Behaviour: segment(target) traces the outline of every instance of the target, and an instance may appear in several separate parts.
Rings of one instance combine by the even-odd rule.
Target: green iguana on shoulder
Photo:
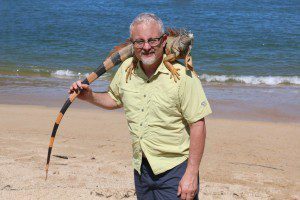
[[[182,59],[186,60],[185,61],[185,67],[187,68],[196,74],[194,70],[192,62],[191,51],[193,40],[193,34],[186,31],[182,29],[170,29],[169,27],[167,35],[167,40],[166,45],[164,51],[167,56],[164,58],[163,62],[167,68],[171,73],[170,79],[171,78],[173,77],[175,82],[180,79],[180,76],[178,72],[177,72],[179,69],[174,68],[172,64],[175,60]],[[126,75],[126,82],[128,82],[128,78],[130,79],[132,74],[133,74],[138,62],[138,60],[135,55],[132,55],[133,59],[132,63],[126,69],[127,74]]]

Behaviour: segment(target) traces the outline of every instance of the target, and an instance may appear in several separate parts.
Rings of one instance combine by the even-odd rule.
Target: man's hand
[[[198,121],[192,124],[190,124],[190,146],[189,157],[186,171],[180,182],[178,187],[178,191],[177,195],[181,197],[182,200],[190,200],[194,199],[197,192],[198,186],[199,169],[200,163],[203,153],[204,150],[206,133],[205,122],[204,118],[203,118]]]
[[[79,99],[84,100],[95,105],[105,109],[110,109],[108,110],[116,109],[122,107],[122,105],[118,106],[114,99],[106,92],[101,93],[97,93],[93,92],[89,85],[85,84],[82,84],[80,80],[78,81],[73,83],[70,88],[68,92],[70,94],[72,94],[74,92],[78,93],[79,91],[80,90],[81,90],[79,95],[78,96]]]
[[[179,183],[177,195],[178,197],[180,194],[180,199],[183,200],[192,200],[194,199],[197,192],[198,186],[198,171],[197,173],[193,172],[191,172],[187,170]]]
[[[92,99],[93,98],[92,89],[88,86],[90,85],[84,84],[82,84],[80,80],[76,82],[75,82],[71,85],[69,90],[68,93],[71,94],[74,92],[78,93],[80,88],[81,92],[80,93],[78,96],[79,99],[87,101]]]

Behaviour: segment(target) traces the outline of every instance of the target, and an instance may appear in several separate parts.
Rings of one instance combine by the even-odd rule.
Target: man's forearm
[[[190,142],[189,157],[188,161],[187,172],[189,172],[193,174],[198,174],[200,164],[204,150],[206,134],[205,120],[203,119],[196,122],[191,125],[190,126]]]
[[[122,106],[118,106],[116,102],[111,97],[107,92],[103,93],[97,93],[93,92],[92,95],[87,101],[97,106],[102,108],[111,110],[114,109],[120,108]]]

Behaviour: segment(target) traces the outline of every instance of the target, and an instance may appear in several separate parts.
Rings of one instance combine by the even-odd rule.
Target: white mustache
[[[141,53],[144,55],[149,55],[147,54],[155,53],[155,51],[151,51],[147,52],[148,51],[142,51]]]

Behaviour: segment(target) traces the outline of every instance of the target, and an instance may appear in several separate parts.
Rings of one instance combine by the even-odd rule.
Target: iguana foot
[[[177,82],[177,80],[180,80],[180,74],[176,71],[181,70],[173,67],[170,71],[171,72],[170,79],[173,77],[174,81]]]
[[[191,71],[195,76],[199,78],[199,76],[194,69],[191,55],[190,54],[189,52],[188,54],[185,58],[185,67]]]
[[[180,80],[180,73],[179,75],[178,70],[181,70],[176,68],[169,62],[166,62],[164,63],[167,68],[171,73],[170,76],[170,80],[173,76],[173,78],[176,84],[177,80]]]
[[[132,62],[125,70],[126,74],[126,84],[128,81],[128,77],[129,79],[130,80],[131,80],[131,76],[134,72],[134,68],[135,68]]]
[[[176,84],[177,80],[180,80],[180,75],[177,71],[180,69],[176,69],[171,63],[171,62],[175,61],[176,57],[176,55],[174,54],[168,54],[168,50],[167,52],[167,56],[163,59],[165,60],[163,61],[168,70],[171,72],[170,78],[171,80],[172,76]]]

